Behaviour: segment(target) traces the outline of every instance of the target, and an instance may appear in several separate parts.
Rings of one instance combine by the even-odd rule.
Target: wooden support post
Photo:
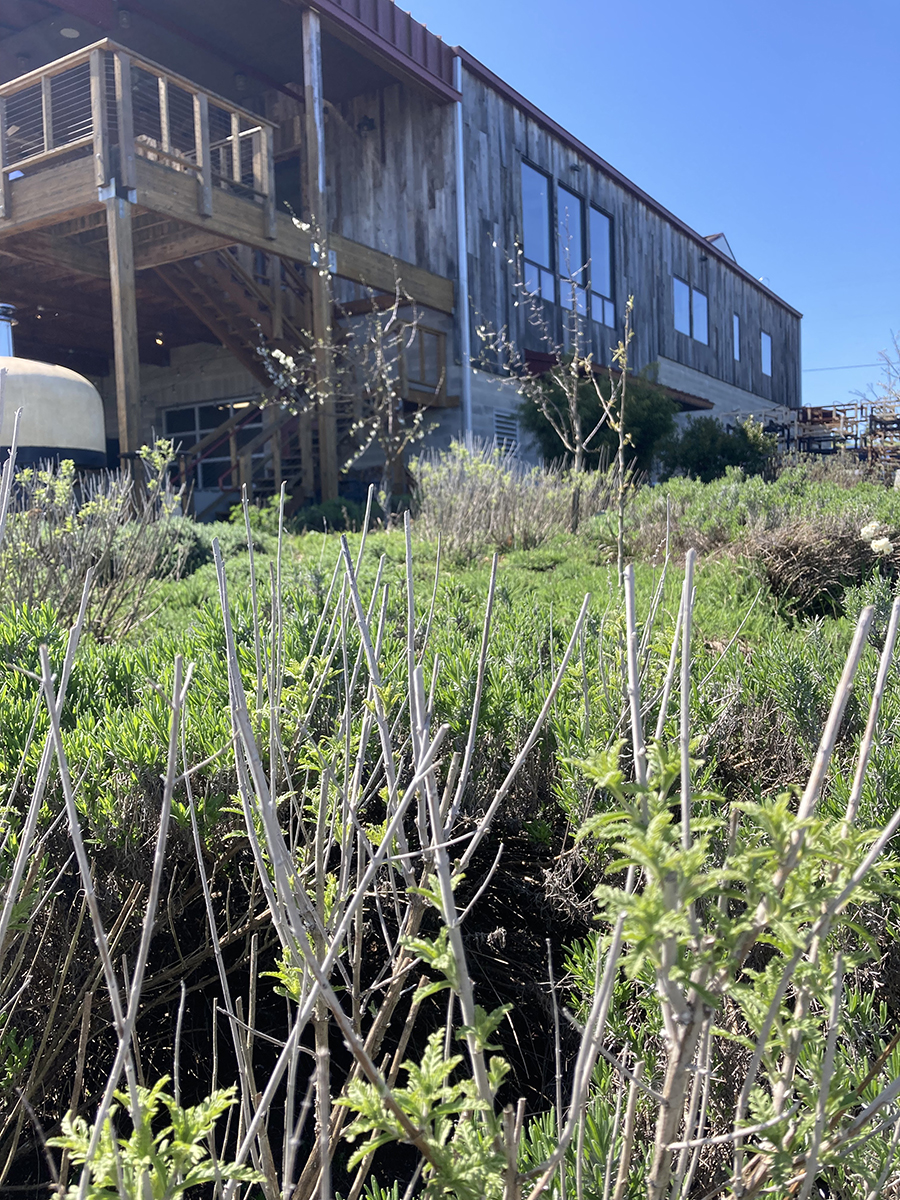
[[[282,460],[282,440],[283,436],[282,427],[278,422],[279,411],[273,408],[263,409],[263,422],[271,426],[277,426],[273,430],[270,443],[271,449],[272,466],[275,494],[279,493],[283,479]]]
[[[169,108],[168,80],[161,75],[158,79],[158,96],[161,138],[161,149],[167,153],[171,152],[171,142]]]
[[[98,188],[105,187],[110,179],[110,171],[105,83],[105,62],[104,51],[97,49],[90,53],[90,83],[95,184]]]
[[[196,157],[198,169],[198,210],[201,216],[212,216],[212,186],[208,107],[208,97],[202,93],[194,93],[194,128]]]
[[[46,75],[41,78],[42,119],[43,139],[43,151],[54,149],[54,143],[52,109],[51,77]]]
[[[115,86],[119,155],[118,171],[121,185],[128,190],[136,188],[137,183],[135,158],[131,64],[130,56],[118,50],[115,54]]]
[[[271,312],[272,316],[272,339],[279,342],[284,336],[284,291],[283,287],[281,258],[277,255],[268,255],[270,285],[272,298]]]
[[[314,345],[318,410],[320,491],[323,501],[336,499],[338,494],[338,474],[335,407],[331,374],[331,292],[327,242],[327,215],[320,17],[314,10],[304,9],[302,19],[306,149],[306,207],[314,244],[314,261],[310,270],[312,330]]]
[[[106,206],[113,326],[116,391],[120,449],[123,455],[135,454],[140,444],[140,382],[131,213],[131,205],[124,199],[114,196],[106,200]]]
[[[231,133],[230,137],[232,145],[232,167],[231,176],[234,181],[240,183],[242,178],[241,159],[241,146],[240,131],[241,118],[237,112],[232,112],[231,117]]]
[[[6,102],[5,98],[0,98],[0,219],[5,219],[11,216],[8,173],[6,169],[7,161],[6,128],[7,130]]]
[[[265,235],[268,239],[275,240],[277,235],[275,180],[274,132],[271,126],[265,125],[262,130],[260,136],[261,159],[260,168],[260,174],[264,195],[265,217]]]

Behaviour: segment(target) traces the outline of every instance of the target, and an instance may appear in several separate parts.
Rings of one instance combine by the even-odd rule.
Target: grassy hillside
[[[495,463],[474,482],[469,515],[443,507],[441,553],[427,496],[408,532],[283,533],[258,517],[250,553],[240,524],[202,530],[163,515],[153,524],[160,555],[131,573],[114,557],[103,587],[142,593],[112,625],[93,609],[71,637],[78,592],[49,586],[25,604],[11,593],[16,555],[35,533],[14,513],[0,564],[0,780],[4,813],[0,1065],[0,1193],[45,1195],[51,1163],[77,1195],[81,1161],[94,1162],[91,1195],[141,1195],[147,1138],[158,1135],[153,1180],[165,1168],[196,1196],[224,1194],[230,1176],[251,1196],[404,1195],[463,1197],[567,1194],[587,1197],[793,1195],[815,1185],[843,1197],[893,1194],[900,1065],[891,1030],[897,1016],[896,865],[882,854],[863,879],[853,874],[896,809],[900,687],[887,658],[878,678],[896,590],[900,494],[800,467],[769,484],[735,475],[708,485],[679,480],[629,497],[624,528],[634,616],[617,577],[612,489],[597,488],[572,534],[569,499],[521,510],[523,482],[504,480]],[[874,693],[882,701],[864,783],[853,783]],[[118,1085],[117,1149],[97,1120]],[[853,672],[845,666],[863,606],[871,623]],[[697,548],[691,603],[683,604],[685,552]],[[837,688],[842,698],[829,745],[819,747]],[[320,1130],[333,1129],[326,1174],[319,1179]],[[163,1147],[161,1112],[168,1111],[178,1136]],[[497,520],[502,504],[519,507],[514,527]],[[685,613],[691,620],[690,650],[682,665]],[[227,1087],[203,1113],[186,1110]]]

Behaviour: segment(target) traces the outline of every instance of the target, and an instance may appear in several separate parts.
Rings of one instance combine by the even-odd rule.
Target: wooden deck
[[[161,269],[239,245],[265,254],[271,280],[306,277],[306,310],[294,322],[313,333],[330,321],[330,275],[393,294],[399,282],[416,304],[448,314],[454,311],[453,281],[354,241],[322,231],[315,219],[316,197],[299,219],[277,209],[271,123],[106,39],[0,87],[0,253],[41,268],[110,291],[120,448],[127,458],[140,445],[140,404],[138,306],[143,280],[152,273],[180,294]],[[337,494],[337,468],[332,415],[323,408],[319,421],[319,490],[326,499]],[[227,346],[228,312],[210,321],[196,304],[187,308]],[[271,306],[276,324],[281,320],[284,286],[272,284]],[[29,288],[28,274],[3,271],[14,291]],[[307,470],[304,486],[311,493],[313,473]],[[306,129],[315,141],[314,112]],[[307,106],[322,102],[312,95]]]

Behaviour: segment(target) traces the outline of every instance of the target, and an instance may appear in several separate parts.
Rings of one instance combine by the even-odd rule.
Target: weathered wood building
[[[404,405],[427,407],[437,443],[468,430],[481,437],[516,438],[516,395],[480,359],[478,329],[506,327],[528,352],[542,352],[526,319],[523,290],[539,296],[549,325],[561,330],[567,310],[580,313],[600,364],[622,333],[626,297],[635,295],[634,366],[650,367],[686,408],[736,415],[800,406],[799,314],[737,264],[723,236],[703,237],[672,215],[461,49],[449,47],[388,0],[57,0],[3,0],[0,4],[0,300],[17,306],[16,353],[73,367],[93,379],[105,398],[110,459],[131,455],[156,432],[179,441],[200,509],[233,501],[242,483],[264,492],[285,483],[297,499],[337,496],[352,441],[353,414],[328,397],[310,415],[259,400],[272,386],[258,346],[316,346],[334,329],[399,284],[416,305],[416,332],[402,342]]]

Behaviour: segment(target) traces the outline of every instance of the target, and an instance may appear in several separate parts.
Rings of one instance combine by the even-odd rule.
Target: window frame
[[[596,323],[611,329],[616,329],[614,217],[597,204],[588,203],[587,220],[589,277],[587,286],[591,319]],[[593,228],[592,215],[594,211],[608,221],[609,296],[596,288],[593,268],[595,257],[593,242]],[[604,320],[599,320],[594,316],[595,299],[599,301]]]
[[[768,378],[772,378],[773,370],[772,339],[771,335],[765,330],[760,330],[760,365],[762,375]],[[768,361],[768,371],[766,367]]]
[[[740,322],[740,317],[738,313],[733,313],[732,333],[733,335],[733,362],[741,362]]]
[[[710,342],[709,307],[709,293],[673,272],[672,277],[673,327],[676,332],[688,337],[702,345],[709,346]],[[689,332],[679,327],[677,323],[676,284],[680,284],[687,289]],[[694,298],[695,294],[703,297],[706,319],[705,338],[697,337],[696,331]]]
[[[522,205],[522,253],[523,285],[528,296],[555,304],[557,300],[555,243],[557,236],[557,221],[555,199],[555,187],[559,185],[553,176],[524,157],[520,161],[520,197]],[[527,253],[525,217],[524,167],[545,179],[547,188],[547,213],[548,265],[541,264],[536,258],[530,258]],[[537,287],[528,286],[530,275]]]

